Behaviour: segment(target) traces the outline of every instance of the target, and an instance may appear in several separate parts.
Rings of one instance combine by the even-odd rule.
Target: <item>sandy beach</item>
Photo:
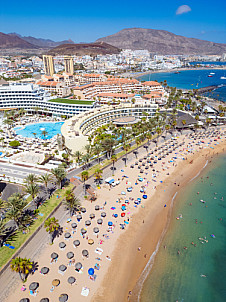
[[[205,138],[203,132],[198,139],[194,140],[198,134],[193,137],[181,136],[174,140],[163,143],[161,150],[153,151],[149,158],[163,152],[167,153],[167,148],[171,145],[172,152],[159,160],[160,154],[151,161],[154,165],[141,173],[135,162],[141,159],[141,154],[122,170],[117,170],[114,179],[120,181],[120,185],[110,188],[108,184],[103,184],[97,191],[97,200],[92,203],[82,200],[82,204],[86,209],[86,213],[83,213],[80,221],[74,216],[71,221],[63,225],[63,233],[55,240],[53,245],[46,245],[38,259],[31,259],[38,262],[39,267],[28,279],[25,292],[21,290],[22,285],[21,281],[6,301],[13,302],[26,297],[33,301],[47,297],[52,301],[59,301],[60,294],[67,293],[69,297],[68,301],[93,301],[97,302],[108,301],[137,301],[137,289],[136,285],[149,259],[155,250],[157,245],[165,230],[170,216],[172,199],[176,192],[190,181],[206,164],[216,153],[225,152],[225,133],[220,136],[216,134],[212,137]],[[31,282],[38,282],[37,296],[30,295],[28,287]],[[58,255],[57,263],[51,261],[51,255],[55,251]],[[52,288],[52,279],[60,279],[60,285]],[[45,276],[40,273],[41,267],[48,267],[49,271]],[[74,264],[79,262],[83,265],[79,272],[75,270]],[[75,284],[70,285],[67,280],[72,275],[76,280]],[[59,268],[62,264],[66,266],[65,273],[59,272]],[[67,252],[73,252],[74,256],[71,261],[67,257]],[[91,278],[88,273],[89,268],[94,268],[94,274]],[[80,244],[76,249],[73,244],[73,240],[79,240]],[[67,246],[63,249],[59,248],[59,242],[64,242]],[[83,250],[87,250],[89,254],[87,258],[81,255]],[[73,231],[71,224],[77,222],[77,230]],[[80,234],[82,227],[86,230],[85,235]],[[65,233],[70,233],[70,239],[65,239]],[[88,220],[92,223],[88,227],[84,222]],[[142,158],[147,166],[147,161],[142,154]],[[99,229],[98,233],[93,232],[95,227]],[[126,190],[132,186],[132,193]],[[95,218],[90,218],[91,213],[95,214]],[[97,223],[97,219],[102,219],[102,223]],[[89,244],[89,239],[93,240],[94,244]],[[147,199],[142,198],[145,193]],[[128,296],[129,290],[133,293]],[[80,293],[88,295],[83,297]],[[129,167],[134,163],[134,168]],[[95,208],[98,204],[99,209]]]

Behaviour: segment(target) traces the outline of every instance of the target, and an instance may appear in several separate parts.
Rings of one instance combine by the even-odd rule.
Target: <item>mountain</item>
[[[48,48],[55,47],[62,44],[73,44],[74,42],[70,39],[62,41],[56,42],[52,40],[48,39],[37,38],[30,36],[22,36],[16,33],[10,33],[9,35],[13,36],[17,36],[26,41],[41,48]]]
[[[28,42],[17,36],[12,36],[8,34],[3,34],[5,33],[0,32],[0,49],[13,49],[11,48],[17,49],[15,48],[22,49],[37,49],[38,47]]]
[[[53,55],[79,55],[77,56],[86,55],[95,56],[99,54],[105,55],[106,54],[116,54],[120,52],[120,49],[116,47],[103,42],[93,42],[95,43],[90,43],[70,44],[66,44],[60,45],[52,49],[48,52],[48,54]]]
[[[131,49],[135,50],[142,49],[148,49],[151,53],[162,54],[221,54],[226,52],[226,44],[217,43],[181,36],[172,33],[164,30],[159,30],[139,28],[127,28],[129,29],[124,29],[112,35],[98,39],[96,42],[102,41],[110,44],[122,49]]]

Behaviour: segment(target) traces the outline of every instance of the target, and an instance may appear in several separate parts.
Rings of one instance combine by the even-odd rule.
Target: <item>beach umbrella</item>
[[[75,268],[78,272],[82,267],[82,264],[79,262],[75,264]]]
[[[90,220],[86,220],[88,221],[85,221],[85,225],[87,226],[91,225],[91,221]]]
[[[121,217],[125,217],[125,213],[121,213]]]
[[[69,284],[72,284],[76,282],[76,279],[72,276],[70,277],[69,277],[67,281],[68,281]]]
[[[72,236],[71,235],[68,231],[67,233],[65,233],[64,237],[66,238],[64,239],[68,239]]]
[[[123,190],[121,193],[122,195],[126,195],[126,194]]]
[[[134,167],[133,163],[130,167],[130,168],[134,168]]]
[[[144,159],[139,159],[139,162],[142,162],[143,160]]]
[[[51,254],[51,258],[53,259],[57,259],[58,258],[58,254],[54,252]]]
[[[141,173],[145,172],[141,169],[140,172]]]
[[[67,258],[70,259],[74,257],[74,253],[72,252],[68,252],[67,254]]]
[[[67,267],[64,265],[60,265],[59,268],[59,270],[63,272],[66,271]]]
[[[94,242],[94,240],[93,239],[89,239],[88,242],[88,244],[92,245]]]
[[[106,213],[104,212],[102,212],[101,214],[101,218],[102,216],[103,218],[106,217]]]
[[[39,301],[42,302],[49,302],[49,298],[43,298]]]
[[[95,210],[99,210],[99,205],[96,205],[95,208]]]
[[[110,220],[108,223],[108,226],[112,226],[113,224]]]
[[[114,218],[117,218],[118,216],[118,214],[113,214]]]
[[[83,213],[86,213],[86,208],[82,207],[84,208],[81,208],[81,212]]]
[[[20,302],[30,302],[30,299],[28,298],[24,298],[19,301]]]
[[[135,165],[138,165],[138,162],[136,160]]]
[[[98,233],[99,232],[99,228],[98,227],[94,227],[93,229],[94,233]]]
[[[60,242],[59,245],[60,248],[62,249],[66,247],[66,244],[64,242]]]
[[[91,218],[89,219],[94,219],[95,218],[95,214],[91,213],[89,217]]]
[[[94,276],[94,269],[93,268],[89,268],[88,270],[88,274],[92,276],[93,274]]]
[[[71,225],[74,230],[77,226],[77,223],[72,223]]]
[[[49,268],[47,267],[42,267],[41,270],[42,275],[43,274],[47,274],[49,272]]]
[[[78,214],[77,217],[78,221],[82,219],[82,215],[80,214]]]
[[[146,199],[147,199],[147,195],[143,195],[143,198]]]
[[[80,245],[80,241],[79,240],[75,240],[74,242],[73,240],[73,245],[76,247]]]
[[[86,233],[88,231],[86,230],[83,228],[82,227],[81,232],[82,235]]]
[[[103,218],[102,220],[101,218],[97,220],[97,222],[98,224],[102,224],[103,222]]]
[[[89,253],[88,254],[88,250],[84,249],[86,250],[82,250],[82,254],[84,257],[88,257]]]
[[[58,286],[60,284],[60,280],[58,279],[54,279],[52,282],[53,287],[54,286]]]
[[[64,302],[68,301],[68,295],[66,294],[62,294],[59,296],[59,300],[60,302]]]
[[[29,289],[33,291],[37,289],[39,287],[39,283],[37,282],[33,282],[29,285]]]

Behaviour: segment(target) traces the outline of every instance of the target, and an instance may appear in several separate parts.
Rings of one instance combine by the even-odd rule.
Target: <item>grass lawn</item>
[[[62,103],[72,104],[79,105],[91,105],[95,102],[91,101],[82,100],[68,99],[57,98],[55,99],[49,100],[49,102]]]
[[[0,248],[0,268],[7,263],[7,262],[26,240],[29,240],[29,238],[40,225],[53,210],[62,200],[64,196],[66,189],[72,188],[74,186],[71,184],[66,188],[61,190],[57,190],[52,197],[48,200],[41,206],[39,208],[39,213],[44,215],[43,216],[37,215],[37,219],[34,222],[29,229],[29,232],[25,234],[24,235],[22,231],[18,231],[14,241],[10,242],[11,245],[15,247],[15,249],[11,249],[8,247],[4,246]],[[59,197],[61,198],[57,198],[57,195],[61,196]]]

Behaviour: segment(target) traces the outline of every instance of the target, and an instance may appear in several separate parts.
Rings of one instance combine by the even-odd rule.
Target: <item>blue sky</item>
[[[2,1],[0,12],[0,31],[6,33],[15,32],[26,36],[30,35],[36,37],[49,38],[58,41],[70,38],[76,42],[89,42],[94,41],[98,38],[115,33],[124,28],[137,27],[159,29],[167,30],[179,35],[213,41],[214,42],[226,43],[226,0],[191,0],[187,1],[167,0],[157,1],[150,0],[136,1],[132,0],[90,1],[67,0],[61,1],[58,0],[52,1],[11,0],[10,2]]]

